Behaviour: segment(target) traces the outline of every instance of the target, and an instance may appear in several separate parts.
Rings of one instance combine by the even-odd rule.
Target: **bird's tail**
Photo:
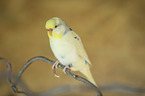
[[[91,73],[89,65],[87,65],[81,70],[80,71],[81,73],[87,77],[90,82],[97,86],[97,85]]]

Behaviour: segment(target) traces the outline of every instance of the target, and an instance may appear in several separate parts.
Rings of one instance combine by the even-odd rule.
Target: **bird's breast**
[[[75,62],[76,59],[77,61],[77,52],[75,51],[77,51],[74,45],[73,47],[73,44],[70,44],[72,43],[64,39],[55,39],[57,40],[50,41],[51,48],[53,52],[56,57],[62,64],[67,65],[72,64],[70,63]]]

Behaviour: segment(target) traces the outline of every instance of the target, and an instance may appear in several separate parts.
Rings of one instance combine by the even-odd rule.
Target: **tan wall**
[[[145,0],[80,0],[43,0],[2,0],[0,2],[0,56],[8,59],[12,64],[14,73],[17,73],[27,60],[35,56],[44,56],[49,58],[53,60],[56,60],[52,53],[49,45],[48,40],[47,34],[44,26],[46,21],[51,18],[55,16],[62,18],[81,38],[86,50],[89,57],[93,65],[91,68],[93,74],[96,81],[100,86],[111,83],[122,83],[138,87],[144,87],[145,83],[145,43]],[[23,78],[31,89],[36,92],[42,92],[57,85],[73,83],[81,83],[77,81],[70,78],[63,73],[61,69],[56,72],[62,77],[58,78],[55,78],[50,65],[42,62],[36,62],[24,73]],[[0,96],[8,96],[13,93],[11,89],[8,85],[6,81],[2,81],[5,83],[0,83]],[[3,63],[0,63],[0,71],[6,70]],[[107,96],[123,96],[118,94],[114,95],[110,93],[103,93]],[[133,96],[131,95],[124,95],[125,96]]]

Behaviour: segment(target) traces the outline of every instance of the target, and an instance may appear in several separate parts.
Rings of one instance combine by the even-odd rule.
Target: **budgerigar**
[[[79,71],[87,77],[89,81],[96,85],[95,80],[94,80],[92,75],[90,71],[90,67],[91,63],[90,60],[89,60],[82,43],[80,37],[67,25],[66,24],[63,20],[57,17],[54,17],[50,19],[46,22],[45,28],[47,29],[51,48],[55,56],[59,61],[61,63],[66,66],[72,65],[70,69],[73,71]]]

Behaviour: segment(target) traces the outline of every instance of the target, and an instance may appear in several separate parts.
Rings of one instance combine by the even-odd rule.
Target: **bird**
[[[65,21],[57,17],[54,17],[46,21],[45,28],[46,28],[49,39],[51,49],[54,54],[54,56],[59,60],[57,61],[56,61],[54,65],[60,63],[67,67],[65,68],[70,68],[70,70],[74,71],[78,71],[82,73],[83,75],[87,77],[88,80],[92,83],[97,86],[97,85],[91,73],[90,69],[90,65],[92,65],[87,55],[81,40],[79,36],[65,23]]]

